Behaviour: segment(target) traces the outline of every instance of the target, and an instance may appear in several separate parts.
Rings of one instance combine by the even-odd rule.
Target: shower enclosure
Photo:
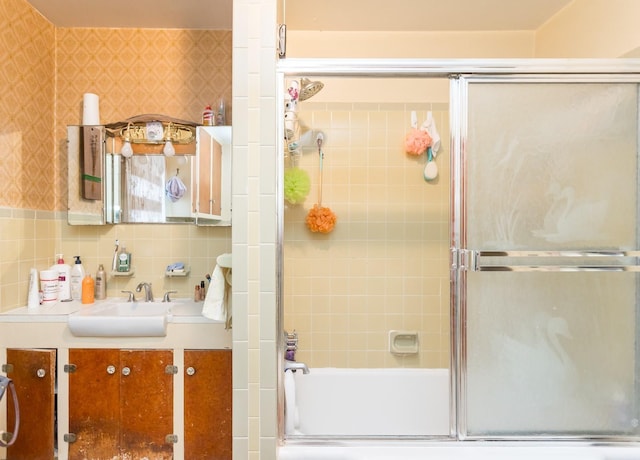
[[[339,217],[333,232],[325,235],[305,234],[304,215],[316,196],[312,191],[303,206],[284,204],[280,212],[282,258],[280,295],[281,327],[300,333],[299,360],[313,367],[375,367],[450,368],[449,439],[639,439],[637,329],[640,304],[638,222],[638,154],[640,66],[636,63],[588,61],[503,61],[469,62],[282,60],[279,75],[283,101],[288,81],[308,77],[340,90],[298,111],[303,130],[325,134],[325,199]],[[419,122],[434,114],[443,144],[435,159],[439,177],[434,181],[423,179],[422,170],[429,158],[407,155],[402,142],[416,113]],[[285,140],[284,116],[281,131],[283,158],[280,180],[291,165],[309,170],[315,188],[317,150],[308,150],[293,160]],[[390,354],[387,341],[390,330],[416,331],[420,344],[416,354]],[[432,438],[435,433],[423,432],[417,438]],[[445,83],[446,102],[440,97]]]

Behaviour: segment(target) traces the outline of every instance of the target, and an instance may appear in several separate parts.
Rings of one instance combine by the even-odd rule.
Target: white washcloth
[[[225,322],[225,328],[230,330],[232,321],[231,294],[231,268],[223,267],[216,265],[213,271],[209,287],[204,301],[202,315],[213,320]]]
[[[433,158],[436,157],[441,145],[441,139],[439,134],[431,111],[427,111],[427,117],[423,124],[422,123],[421,129],[426,131],[433,140],[432,147],[431,145]]]

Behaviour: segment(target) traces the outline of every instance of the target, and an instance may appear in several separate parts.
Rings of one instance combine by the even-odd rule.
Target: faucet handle
[[[161,302],[171,302],[170,294],[173,294],[178,292],[175,290],[171,290],[166,292],[165,293],[163,297],[163,301]]]
[[[132,291],[127,290],[123,290],[120,292],[128,294],[128,298],[127,302],[134,302],[136,301],[134,292]]]

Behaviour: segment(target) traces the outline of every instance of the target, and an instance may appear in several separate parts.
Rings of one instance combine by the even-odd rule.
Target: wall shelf
[[[188,276],[190,272],[190,268],[185,266],[184,270],[180,271],[176,271],[168,270],[165,272],[165,276],[168,277],[184,277]]]

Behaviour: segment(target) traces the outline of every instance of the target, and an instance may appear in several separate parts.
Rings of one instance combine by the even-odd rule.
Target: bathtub
[[[293,379],[295,387],[295,408],[285,403],[288,408],[285,425],[289,428],[286,432],[291,435],[330,436],[445,436],[449,434],[449,369],[360,369],[312,368],[310,373],[304,374],[298,370],[293,376],[285,374],[285,399],[290,402],[291,387],[287,385],[287,379]],[[293,413],[295,424],[289,418]]]
[[[286,438],[278,451],[279,460],[494,460],[633,460],[640,460],[640,443],[626,443],[598,445],[587,442],[501,441],[457,441],[449,437],[449,373],[447,369],[358,369],[312,368],[309,374],[285,372],[285,406],[290,414],[285,413]],[[427,438],[418,441],[417,436]],[[397,437],[407,436],[406,440]]]

